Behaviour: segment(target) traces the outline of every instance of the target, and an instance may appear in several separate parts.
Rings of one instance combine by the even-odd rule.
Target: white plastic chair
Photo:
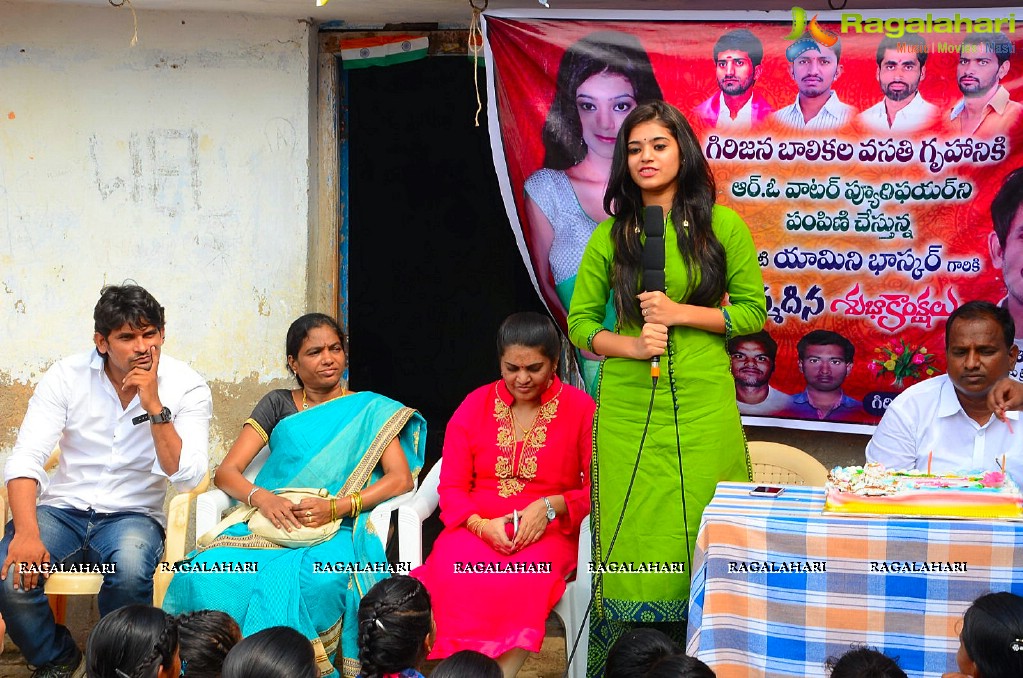
[[[239,501],[232,498],[220,489],[212,489],[200,495],[196,503],[196,538],[200,537],[215,527],[220,521],[225,510],[237,505]],[[412,500],[416,492],[415,485],[411,491],[380,503],[371,510],[369,519],[385,550],[387,543],[391,512],[403,504]],[[243,474],[246,479],[253,481],[263,466],[269,453],[269,448],[265,445],[250,463]],[[408,560],[399,545],[399,560]]]
[[[758,483],[803,485],[821,487],[826,484],[829,473],[826,467],[813,457],[802,450],[786,444],[764,441],[748,441],[748,447],[753,474],[753,481]]]
[[[423,548],[422,525],[432,514],[439,504],[438,486],[442,460],[438,460],[411,501],[398,508],[399,551],[402,555],[402,559],[411,561],[413,569],[423,563]],[[590,593],[590,582],[589,565],[591,561],[590,517],[586,515],[581,525],[578,545],[576,578],[567,582],[565,594],[552,610],[561,620],[566,632],[566,661],[572,650],[572,646],[579,631],[589,603]],[[588,632],[584,631],[581,635],[578,648],[569,671],[570,678],[585,678],[588,647]]]

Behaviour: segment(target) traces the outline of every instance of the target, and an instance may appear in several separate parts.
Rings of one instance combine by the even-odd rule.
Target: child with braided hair
[[[359,654],[362,670],[359,678],[424,678],[418,670],[428,655],[435,640],[436,630],[431,609],[430,597],[424,585],[417,579],[402,575],[397,575],[376,583],[362,599],[359,609]]]
[[[240,629],[236,621],[227,613],[217,610],[201,610],[180,615],[175,618],[179,631],[180,653],[182,664],[182,676],[189,678],[219,678],[223,664],[228,653],[242,638]]]
[[[960,646],[955,658],[960,672],[944,673],[944,678],[1017,678],[1023,675],[1023,597],[1007,592],[997,592],[983,595],[976,599],[964,614],[960,634]]]
[[[93,629],[88,638],[86,649],[86,669],[88,678],[176,678],[180,675],[181,665],[179,653],[178,630],[173,618],[160,609],[142,605],[130,605],[118,609],[104,616]]]

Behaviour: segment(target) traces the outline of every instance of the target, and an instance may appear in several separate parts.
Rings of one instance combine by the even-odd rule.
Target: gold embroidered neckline
[[[503,498],[516,495],[524,489],[526,483],[535,478],[537,469],[537,453],[546,445],[548,424],[556,417],[560,390],[545,402],[542,402],[529,429],[525,433],[521,441],[516,440],[516,427],[520,428],[510,405],[504,402],[499,396],[495,396],[494,416],[498,423],[497,444],[500,451],[495,468],[495,474],[498,479],[499,495]]]

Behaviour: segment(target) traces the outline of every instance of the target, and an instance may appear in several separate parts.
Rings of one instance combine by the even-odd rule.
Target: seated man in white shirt
[[[208,469],[208,431],[212,408],[210,391],[203,378],[185,364],[161,353],[164,336],[164,310],[146,290],[135,285],[105,287],[94,310],[96,349],[58,361],[42,377],[33,395],[5,471],[12,518],[0,543],[0,609],[10,634],[38,676],[84,676],[81,653],[66,627],[56,625],[43,589],[45,569],[88,562],[105,575],[98,601],[101,616],[127,604],[152,604],[153,574],[163,551],[166,518],[163,509],[168,480],[181,492],[196,488]],[[59,468],[50,479],[43,466],[58,443],[61,450]]]
[[[927,470],[930,459],[932,473],[978,470],[999,470],[1004,455],[1007,473],[1018,482],[1023,481],[1023,430],[1018,411],[1006,412],[1004,421],[996,417],[988,396],[995,384],[1006,377],[1014,364],[1017,350],[1014,344],[1015,326],[1008,310],[986,301],[970,301],[952,312],[946,324],[945,335],[947,374],[929,379],[908,388],[891,402],[866,449],[866,461],[882,463],[886,468]]]

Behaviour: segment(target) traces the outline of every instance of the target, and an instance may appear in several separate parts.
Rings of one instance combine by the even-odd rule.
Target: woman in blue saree
[[[295,375],[299,389],[272,391],[259,402],[214,477],[217,486],[231,496],[255,508],[278,528],[319,527],[332,521],[332,516],[343,517],[340,528],[329,540],[307,548],[283,548],[251,533],[245,523],[235,524],[190,555],[190,561],[174,575],[163,607],[175,614],[201,609],[220,609],[234,617],[246,636],[272,626],[287,625],[303,633],[313,643],[321,676],[336,676],[335,664],[346,678],[358,675],[357,613],[361,596],[386,575],[386,558],[380,541],[368,519],[371,507],[413,488],[413,475],[421,468],[426,435],[425,421],[417,412],[383,396],[368,392],[350,393],[341,382],[346,360],[345,334],[334,320],[324,314],[307,314],[290,326],[286,344],[289,370]],[[284,488],[325,488],[330,496],[303,499],[298,505],[272,492]],[[266,443],[271,450],[254,483],[241,474]]]

